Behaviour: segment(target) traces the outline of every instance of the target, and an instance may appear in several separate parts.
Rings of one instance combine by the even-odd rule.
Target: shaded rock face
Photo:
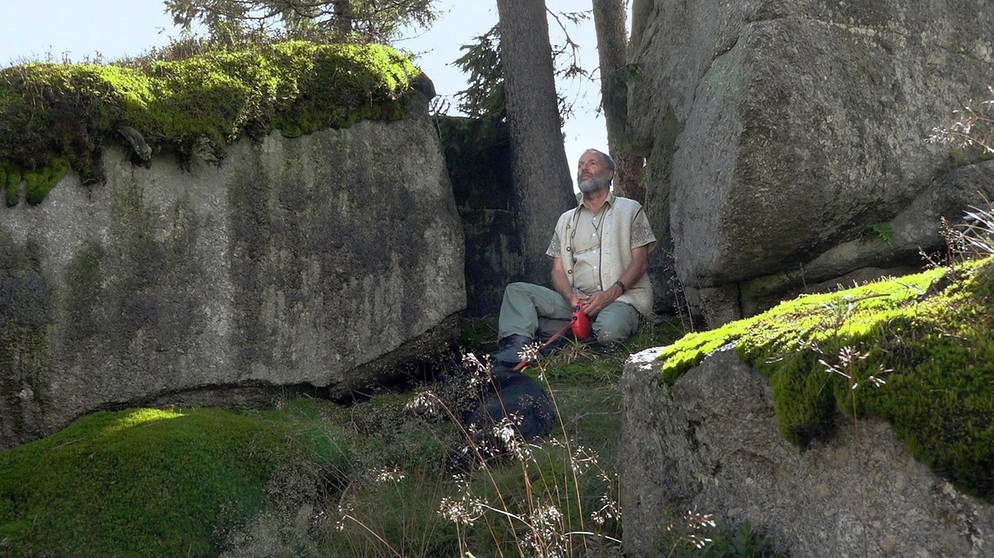
[[[498,314],[506,285],[510,282],[524,280],[525,260],[522,255],[520,216],[514,207],[514,195],[506,123],[494,123],[489,120],[447,116],[435,117],[441,139],[449,175],[465,238],[465,273],[467,281],[467,315],[478,317]]]
[[[822,282],[832,285],[852,274],[863,277],[922,264],[919,249],[940,250],[939,215],[958,223],[969,203],[978,203],[977,182],[948,174],[966,162],[953,158],[954,148],[925,141],[934,127],[948,124],[953,111],[971,101],[988,99],[989,76],[994,72],[994,3],[960,0],[940,3],[867,0],[828,2],[801,0],[671,2],[664,0],[635,0],[633,38],[629,57],[643,75],[629,86],[629,124],[647,161],[647,205],[657,234],[671,235],[675,273],[695,306],[715,325],[770,307],[775,301]],[[983,190],[990,195],[994,169],[987,164],[970,171],[980,174]],[[962,188],[944,205],[935,205],[939,184]],[[884,240],[870,233],[892,227],[896,237]]]
[[[0,447],[7,447],[50,432],[79,415],[95,409],[152,402],[199,401],[190,394],[213,394],[215,403],[240,390],[246,396],[256,388],[303,386],[334,397],[385,378],[395,365],[441,352],[455,338],[455,316],[467,306],[463,269],[463,235],[437,137],[427,117],[391,123],[362,122],[348,130],[330,130],[290,140],[274,133],[260,142],[241,141],[231,147],[220,167],[196,158],[185,171],[170,158],[157,157],[148,169],[130,165],[121,151],[108,150],[104,156],[107,184],[83,188],[74,176],[66,177],[39,206],[0,207]]]
[[[660,361],[655,360],[659,348],[634,355],[626,365],[622,382],[624,415],[620,469],[625,526],[624,539],[626,557],[658,556],[655,542],[666,526],[661,510],[696,510],[733,525],[749,522],[755,530],[766,535],[777,549],[791,556],[988,556],[994,552],[994,507],[962,494],[914,459],[885,422],[861,420],[855,433],[850,421],[829,443],[814,442],[805,452],[786,442],[778,431],[767,378],[739,360],[731,349],[720,350],[677,380],[669,391],[661,384]]]

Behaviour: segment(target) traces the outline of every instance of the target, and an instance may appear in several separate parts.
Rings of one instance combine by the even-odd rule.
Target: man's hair
[[[606,168],[611,171],[615,171],[615,164],[613,158],[609,155],[594,148],[590,148],[586,150],[585,149],[585,153],[591,152],[595,153],[599,155],[604,159]]]

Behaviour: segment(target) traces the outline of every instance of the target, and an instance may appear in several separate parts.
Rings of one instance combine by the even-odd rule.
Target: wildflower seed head
[[[577,445],[570,460],[571,467],[574,473],[578,475],[584,474],[592,467],[597,466],[597,453],[589,448],[582,445]]]
[[[484,507],[482,501],[467,494],[465,494],[458,498],[443,497],[440,503],[439,512],[443,518],[459,525],[471,525],[483,515]]]
[[[539,355],[539,351],[543,344],[536,342],[523,346],[518,355],[522,360],[527,361],[537,360]]]
[[[373,471],[375,482],[380,483],[392,482],[396,483],[404,479],[407,476],[396,467],[390,469],[384,468]]]
[[[346,520],[350,518],[354,512],[353,503],[354,502],[348,501],[339,504],[337,508],[337,519],[334,524],[334,528],[338,531],[344,531]]]
[[[602,494],[599,498],[600,507],[591,513],[591,518],[597,525],[602,526],[609,520],[615,520],[621,518],[621,510],[619,502],[607,494]]]
[[[405,411],[432,416],[439,416],[442,412],[442,404],[440,399],[431,389],[417,394],[414,398],[405,405]]]

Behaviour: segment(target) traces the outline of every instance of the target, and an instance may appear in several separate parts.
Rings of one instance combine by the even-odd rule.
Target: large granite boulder
[[[942,248],[939,216],[958,222],[968,204],[981,202],[978,185],[990,196],[994,172],[989,165],[971,170],[982,178],[966,182],[948,206],[933,205],[937,193],[964,176],[949,177],[953,168],[974,162],[949,145],[927,142],[933,128],[948,124],[954,110],[973,100],[986,100],[994,65],[994,3],[956,0],[941,3],[868,0],[825,2],[808,0],[714,1],[635,0],[630,61],[642,73],[629,89],[629,123],[637,145],[647,157],[647,208],[663,244],[672,243],[675,273],[693,305],[714,325],[760,310],[807,287],[909,269],[922,263],[918,251]]]
[[[74,173],[66,176],[39,205],[0,206],[0,449],[46,434],[89,410],[138,404],[202,401],[211,393],[228,402],[259,389],[305,388],[334,398],[389,376],[395,365],[442,352],[455,338],[456,315],[466,307],[463,261],[463,236],[437,136],[429,119],[423,115],[389,123],[364,121],[348,129],[324,131],[292,139],[273,133],[258,141],[242,140],[228,147],[224,164],[216,165],[195,157],[184,170],[169,156],[156,157],[147,168],[130,164],[122,151],[108,147],[102,159],[107,183],[84,187]]]
[[[875,420],[861,420],[855,429],[850,421],[829,442],[814,442],[804,451],[785,441],[778,429],[768,378],[743,362],[728,348],[717,351],[678,379],[669,389],[662,383],[658,347],[634,355],[626,365],[623,378],[623,429],[620,467],[626,557],[660,556],[656,541],[668,522],[661,510],[692,510],[710,514],[723,523],[735,525],[746,522],[768,538],[778,550],[792,556],[820,557],[867,556],[988,556],[994,551],[994,507],[961,493],[913,458],[888,424]]]

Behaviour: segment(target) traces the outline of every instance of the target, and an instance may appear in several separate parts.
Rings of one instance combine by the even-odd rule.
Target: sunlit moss
[[[319,422],[296,417],[289,409],[284,414],[259,413],[254,416],[213,409],[134,409],[117,412],[99,412],[83,418],[50,437],[0,452],[0,555],[35,556],[217,556],[223,548],[227,530],[236,529],[266,505],[270,488],[286,480],[277,475],[304,474],[301,467],[312,467],[314,456],[299,437],[298,428],[313,429]],[[324,451],[327,460],[345,444],[331,444]],[[312,482],[320,481],[320,473],[316,471]]]
[[[380,45],[324,45],[302,42],[288,42],[248,47],[236,52],[213,51],[180,60],[148,61],[128,67],[79,64],[28,63],[0,70],[0,120],[6,124],[5,134],[0,135],[0,161],[15,172],[34,173],[43,177],[63,176],[65,163],[78,172],[84,185],[102,181],[101,146],[113,144],[132,149],[119,130],[126,126],[137,131],[153,152],[173,152],[184,162],[206,145],[215,161],[223,157],[224,145],[242,137],[259,138],[276,129],[293,136],[328,128],[346,128],[363,119],[389,120],[404,117],[412,91],[425,79],[410,61],[392,48]],[[39,181],[33,189],[29,182],[28,201],[36,204],[44,198],[46,181]],[[7,203],[14,201],[8,187]]]
[[[765,313],[709,331],[690,334],[661,351],[663,378],[670,384],[717,348],[733,343],[738,356],[769,376],[781,434],[803,448],[813,440],[831,437],[840,414],[852,415],[853,389],[857,390],[857,417],[878,417],[890,422],[915,456],[965,491],[994,501],[994,443],[994,335],[994,260],[963,264],[953,269],[937,269],[832,293],[804,296],[783,303]],[[828,371],[845,347],[851,347],[863,357],[851,371],[852,381]],[[873,387],[868,376],[877,375],[887,383]]]
[[[34,205],[38,204],[46,197],[49,192],[69,171],[69,162],[62,158],[55,158],[46,166],[36,170],[31,170],[23,172],[23,178],[26,186],[25,191],[25,198],[28,203]]]
[[[119,413],[114,421],[109,423],[99,431],[99,435],[102,436],[117,434],[129,428],[145,426],[158,421],[178,418],[184,416],[183,412],[172,409],[162,409],[141,408],[129,410]]]

